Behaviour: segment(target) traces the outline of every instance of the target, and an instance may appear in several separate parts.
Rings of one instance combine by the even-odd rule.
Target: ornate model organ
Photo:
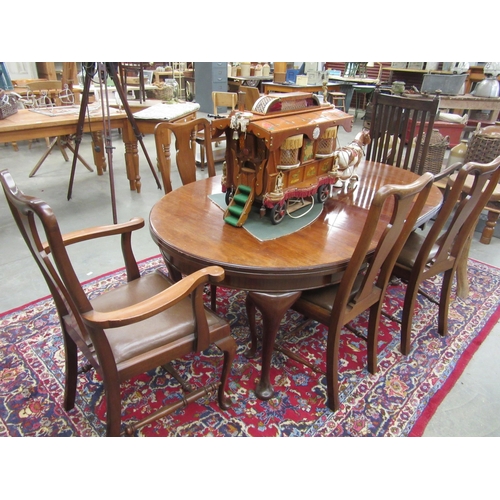
[[[342,125],[347,132],[351,130],[353,117],[327,104],[321,104],[316,95],[306,92],[262,95],[255,103],[251,111],[235,111],[227,118],[215,120],[212,124],[215,135],[225,133],[227,142],[225,169],[222,181],[222,187],[226,194],[227,207],[224,218],[228,223],[238,227],[243,225],[252,206],[259,203],[262,216],[268,211],[274,225],[279,223],[287,213],[292,200],[305,199],[316,196],[320,204],[328,198],[332,185],[338,181],[333,155],[336,148],[337,128]]]

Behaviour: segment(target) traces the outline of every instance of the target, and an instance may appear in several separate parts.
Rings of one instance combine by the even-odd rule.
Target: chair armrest
[[[171,307],[188,296],[198,287],[212,281],[221,281],[224,277],[224,269],[219,266],[209,266],[193,273],[176,282],[163,291],[148,299],[128,307],[109,312],[101,312],[93,310],[82,315],[85,323],[91,327],[104,328],[114,328],[133,324],[149,318]]]
[[[101,237],[129,233],[135,230],[140,229],[145,226],[144,219],[136,217],[125,223],[92,227],[67,233],[62,235],[63,241],[66,246],[68,245]]]
[[[144,219],[136,217],[127,222],[118,224],[101,226],[97,226],[67,233],[62,235],[62,239],[65,246],[106,236],[121,235],[121,247],[127,274],[127,280],[131,281],[138,278],[140,274],[132,249],[131,240],[131,232],[140,229],[144,227]],[[50,248],[48,242],[44,242],[43,247],[46,253],[50,254]]]
[[[463,164],[462,162],[457,162],[447,167],[440,172],[434,176],[434,182],[439,181],[444,178],[448,177],[464,165]]]

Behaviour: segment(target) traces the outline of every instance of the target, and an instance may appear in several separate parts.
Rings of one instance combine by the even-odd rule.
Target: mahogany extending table
[[[225,279],[217,285],[249,291],[260,300],[258,304],[263,316],[262,372],[256,391],[258,397],[264,400],[274,396],[269,376],[274,343],[281,319],[303,290],[316,288],[338,282],[352,255],[360,235],[373,195],[384,184],[406,184],[415,180],[416,174],[396,167],[369,161],[362,161],[358,168],[359,182],[355,189],[327,199],[320,215],[313,223],[291,234],[267,241],[259,241],[243,227],[237,228],[224,222],[222,209],[210,200],[209,195],[222,192],[220,175],[185,185],[168,193],[154,205],[150,213],[150,234],[157,244],[174,279],[209,265],[219,265],[225,269]],[[419,226],[434,216],[442,204],[442,193],[434,186],[418,222]],[[373,251],[388,219],[385,211],[371,245]],[[273,224],[266,215],[262,223]]]

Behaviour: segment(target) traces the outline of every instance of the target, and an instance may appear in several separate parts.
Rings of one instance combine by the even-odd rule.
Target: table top
[[[338,75],[330,75],[329,77],[329,81],[334,82],[339,82],[344,83],[376,85],[379,81],[380,80],[371,78],[351,77],[345,77]]]
[[[68,125],[73,125],[77,124],[79,116],[79,107],[76,107],[73,113],[69,114],[57,115],[51,116],[26,109],[20,110],[16,113],[0,121],[0,133],[26,129],[46,128],[51,126]],[[127,116],[125,112],[116,110],[111,110],[111,119],[118,120],[125,119]],[[90,116],[90,122],[102,122],[102,115],[100,112]],[[85,122],[88,122],[89,118],[87,115]]]
[[[391,183],[404,184],[415,181],[416,175],[406,170],[374,162],[362,162],[358,168],[359,182],[354,190],[335,198],[328,199],[320,216],[311,224],[293,233],[273,240],[259,241],[243,228],[237,228],[223,222],[223,211],[208,198],[209,194],[221,192],[221,177],[214,177],[188,184],[170,192],[155,204],[150,214],[150,233],[168,262],[178,271],[188,274],[207,265],[220,265],[227,271],[223,284],[232,288],[259,291],[278,292],[313,288],[337,281],[350,259],[359,238],[373,195],[380,186]],[[419,221],[419,225],[434,215],[442,204],[442,195],[438,188],[434,187]],[[371,246],[373,251],[387,221],[387,213],[382,218]],[[262,223],[271,223],[267,216]]]
[[[174,121],[188,114],[195,112],[200,109],[200,104],[193,102],[176,102],[171,104],[163,103],[156,104],[152,106],[144,108],[143,110],[134,113],[134,117],[138,120]]]
[[[57,116],[49,116],[28,110],[24,109],[0,121],[0,137],[2,142],[8,142],[73,134],[77,132],[77,127],[79,115],[79,109],[75,110],[75,114],[68,114]],[[103,129],[103,121],[102,114],[98,113],[90,116],[90,123],[87,115],[83,127],[83,132],[98,131]],[[110,121],[112,128],[123,128],[127,121],[127,116],[125,112],[112,109],[110,115]]]
[[[262,76],[257,76],[252,76],[245,77],[239,76],[228,76],[228,80],[243,81],[241,82],[252,81],[272,81],[274,77],[272,76],[274,75]]]
[[[500,97],[494,98],[480,97],[469,94],[459,95],[455,96],[447,95],[440,95],[440,107],[451,106],[458,108],[462,105],[467,109],[500,109]]]

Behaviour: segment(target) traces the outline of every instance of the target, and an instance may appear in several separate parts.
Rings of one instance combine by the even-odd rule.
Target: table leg
[[[302,292],[299,291],[295,292],[276,293],[254,292],[249,292],[247,295],[246,303],[252,340],[252,345],[249,352],[248,357],[253,357],[255,354],[255,306],[261,311],[263,322],[263,335],[262,364],[261,378],[257,385],[255,392],[258,398],[262,400],[267,400],[274,396],[274,391],[270,381],[270,369],[275,340],[283,316],[290,307],[300,296]]]
[[[102,130],[96,132],[92,132],[93,152],[94,163],[97,169],[97,174],[102,175],[107,168],[106,161]]]
[[[134,191],[135,190],[140,194],[141,186],[139,171],[138,141],[138,140],[133,131],[131,124],[127,121],[122,131],[122,137],[125,147],[125,157],[127,176],[130,186],[130,190]]]

